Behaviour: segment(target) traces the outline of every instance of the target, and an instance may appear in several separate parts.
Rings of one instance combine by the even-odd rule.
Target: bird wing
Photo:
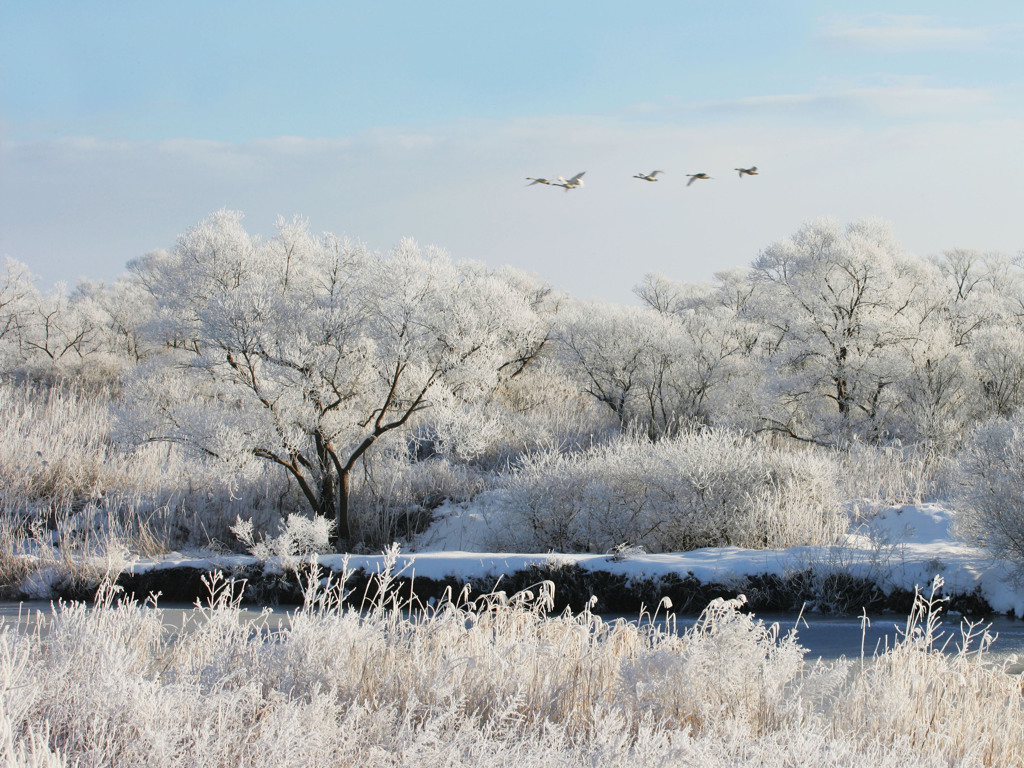
[[[688,183],[687,181],[687,186],[690,186],[696,180],[697,176],[693,175],[689,175],[690,177]]]
[[[575,184],[579,182],[581,178],[586,172],[581,172],[568,179],[567,183],[571,184]]]

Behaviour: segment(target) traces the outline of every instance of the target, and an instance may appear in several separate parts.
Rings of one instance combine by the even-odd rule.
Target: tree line
[[[236,211],[218,211],[181,235],[171,249],[154,251],[132,261],[115,282],[82,281],[72,290],[38,291],[26,266],[9,259],[0,274],[0,363],[6,380],[74,381],[116,391],[120,439],[126,443],[171,442],[241,470],[256,465],[276,466],[311,513],[333,520],[336,547],[351,541],[352,482],[380,450],[410,463],[443,459],[453,464],[509,468],[541,448],[572,453],[622,433],[656,442],[720,427],[815,445],[922,443],[944,450],[955,448],[974,423],[1015,414],[1024,400],[1024,275],[1020,257],[957,248],[926,259],[905,252],[885,222],[816,220],[763,249],[748,266],[719,273],[704,285],[650,273],[636,288],[638,306],[585,302],[555,290],[535,275],[453,260],[442,251],[404,240],[384,254],[328,233],[314,234],[304,218],[278,219],[274,237],[253,237]]]

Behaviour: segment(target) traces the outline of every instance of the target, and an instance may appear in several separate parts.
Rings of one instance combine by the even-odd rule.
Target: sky
[[[1015,253],[1024,247],[1024,6],[1019,0],[899,2],[618,2],[563,0],[504,2],[173,2],[0,0],[0,254],[26,263],[43,287],[80,278],[115,280],[130,259],[175,244],[176,237],[219,208],[243,211],[249,232],[271,237],[277,217],[305,216],[313,229],[349,236],[383,252],[405,237],[445,248],[453,258],[521,268],[581,298],[635,304],[632,290],[650,271],[691,282],[710,280],[720,270],[749,265],[762,249],[818,217],[887,219],[906,250],[924,257],[956,246]],[[585,186],[570,191],[526,182],[527,177],[569,177],[582,170]],[[665,172],[652,184],[632,177],[656,169]],[[740,178],[734,167],[758,166],[758,176]],[[713,177],[687,186],[687,173]]]

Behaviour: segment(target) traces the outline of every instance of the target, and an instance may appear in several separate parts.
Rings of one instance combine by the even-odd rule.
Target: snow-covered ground
[[[650,554],[633,550],[618,554],[500,553],[477,551],[486,534],[486,520],[470,508],[443,507],[431,528],[417,539],[415,551],[400,553],[395,563],[396,573],[430,579],[498,577],[543,562],[575,563],[583,568],[636,577],[656,577],[668,574],[691,574],[704,583],[729,583],[732,579],[750,575],[771,574],[783,576],[811,568],[821,571],[833,570],[871,579],[885,590],[927,588],[937,574],[944,579],[947,593],[969,593],[980,586],[981,594],[997,612],[1024,616],[1024,585],[1014,584],[1010,564],[990,558],[984,551],[959,541],[953,533],[954,512],[936,504],[892,507],[854,527],[842,545],[827,547],[798,547],[786,550],[748,550],[735,547],[709,548],[680,553]],[[137,562],[132,571],[188,565],[244,565],[255,560],[242,556],[202,560],[183,555]],[[377,572],[383,567],[384,555],[350,555],[347,561],[349,568]],[[319,562],[338,571],[342,569],[345,555],[322,555]]]
[[[845,571],[852,575],[872,578],[885,589],[927,587],[936,575],[942,575],[949,593],[969,593],[980,585],[981,592],[996,611],[1024,616],[1024,585],[1014,583],[1009,563],[991,558],[984,551],[958,540],[953,531],[955,512],[933,503],[888,508],[860,525],[854,525],[841,547],[799,547],[786,550],[751,550],[734,547],[700,549],[683,553],[650,554],[633,552],[613,558],[606,555],[523,555],[485,554],[463,551],[485,539],[487,520],[471,510],[446,509],[419,541],[418,553],[408,556],[407,567],[424,576],[487,574],[543,559],[556,559],[606,571],[639,576],[659,576],[667,573],[692,574],[703,582],[728,583],[730,577],[763,574],[785,575],[811,566]]]

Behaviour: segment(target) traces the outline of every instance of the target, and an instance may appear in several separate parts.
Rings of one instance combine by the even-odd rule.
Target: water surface
[[[906,619],[893,614],[870,616],[867,623],[856,617],[784,614],[756,614],[766,624],[778,623],[780,637],[797,625],[798,643],[808,650],[807,659],[834,660],[844,656],[851,659],[860,658],[862,651],[868,657],[897,643],[906,629]],[[986,656],[990,662],[1000,664],[1007,660],[1009,671],[1019,674],[1024,672],[1024,621],[1002,617],[993,617],[981,623],[980,628],[986,627],[996,638]],[[18,602],[0,601],[0,621],[26,632],[36,628],[42,618],[45,633],[45,619],[53,612],[53,604],[46,601]],[[267,609],[243,606],[238,618],[272,631],[287,626],[294,606]],[[185,604],[161,605],[163,623],[172,634],[179,632],[186,623],[201,621],[201,616],[195,606]],[[959,616],[947,616],[941,627],[946,653],[953,653],[959,650],[962,635]],[[678,632],[694,625],[698,617],[678,617],[673,621]],[[636,620],[635,616],[603,616],[607,620],[617,619]],[[658,619],[657,623],[664,627],[664,619]]]

